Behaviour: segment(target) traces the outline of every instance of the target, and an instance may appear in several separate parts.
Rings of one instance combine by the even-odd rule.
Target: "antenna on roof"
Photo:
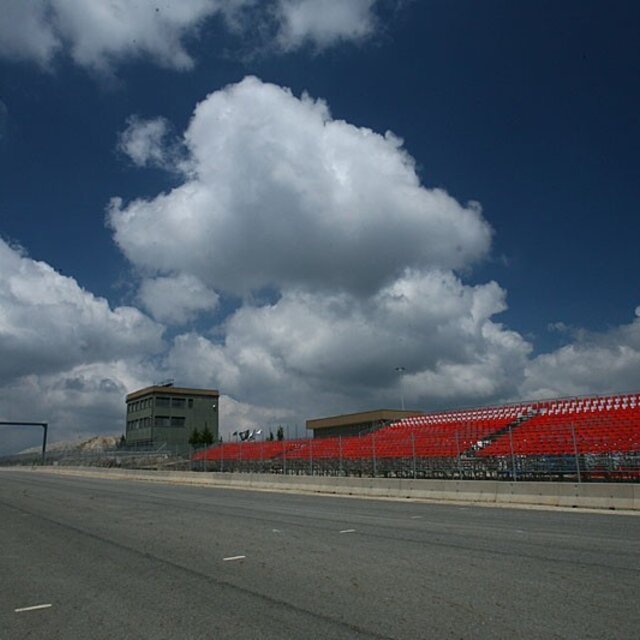
[[[169,378],[155,383],[155,386],[162,387],[170,387],[174,386],[174,384],[175,380],[173,378]]]

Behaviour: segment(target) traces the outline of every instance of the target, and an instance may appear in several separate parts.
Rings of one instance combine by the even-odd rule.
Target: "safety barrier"
[[[379,498],[411,499],[432,501],[521,506],[538,506],[640,511],[640,484],[604,483],[525,482],[427,480],[342,477],[321,477],[289,475],[212,473],[85,468],[37,467],[19,467],[25,472],[39,472],[88,477],[224,487],[256,490],[305,492]]]

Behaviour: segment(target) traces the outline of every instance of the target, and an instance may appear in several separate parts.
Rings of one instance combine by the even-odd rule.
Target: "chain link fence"
[[[536,431],[507,427],[477,439],[474,427],[430,433],[426,430],[388,429],[363,433],[358,436],[294,440],[222,443],[194,455],[191,469],[222,472],[265,473],[308,475],[451,479],[558,480],[575,481],[640,481],[640,431],[636,428],[615,434],[598,429],[561,425]]]
[[[153,449],[131,449],[123,448],[80,450],[75,449],[61,450],[53,450],[46,453],[45,464],[56,466],[82,466],[114,468],[161,469],[190,470],[193,449],[189,447],[170,447],[164,446]],[[0,457],[0,466],[7,466],[26,465],[31,466],[42,465],[41,453],[24,453]]]
[[[308,439],[246,441],[221,443],[206,449],[194,450],[189,447],[162,447],[154,449],[138,449],[54,450],[47,453],[46,464],[61,466],[91,466],[102,467],[333,476],[350,476],[395,478],[542,480],[640,482],[640,427],[632,423],[615,429],[597,422],[538,426],[533,421],[529,424],[509,425],[488,433],[474,424],[434,428],[411,428],[401,423],[362,433],[357,436]],[[40,452],[0,457],[0,465],[41,465]]]

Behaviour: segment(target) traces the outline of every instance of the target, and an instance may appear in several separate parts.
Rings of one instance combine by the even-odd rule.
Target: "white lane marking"
[[[239,555],[235,556],[227,557],[223,558],[223,561],[232,561],[244,559],[247,557],[244,555]]]
[[[410,517],[412,518],[410,519],[421,519],[422,517],[423,516],[415,515]]]
[[[341,534],[348,533],[352,533],[357,531],[354,529],[345,529],[338,532]]]
[[[37,605],[15,609],[14,612],[18,613],[21,612],[25,612],[37,610],[44,609],[52,607],[52,604],[40,604],[42,605]]]
[[[275,528],[271,530],[273,531],[271,532],[275,533],[279,533],[281,530]]]

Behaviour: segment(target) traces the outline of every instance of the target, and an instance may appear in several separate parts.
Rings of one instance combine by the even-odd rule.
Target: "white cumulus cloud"
[[[542,398],[546,397],[580,395],[596,393],[631,392],[640,390],[640,320],[636,308],[635,318],[628,324],[619,326],[603,332],[574,331],[574,338],[572,342],[552,352],[539,355],[528,363],[525,371],[526,379],[521,389],[521,394],[526,397]]]
[[[0,51],[7,56],[32,59],[44,66],[50,65],[56,53],[65,52],[79,65],[101,71],[109,71],[112,65],[125,59],[145,56],[166,67],[181,69],[190,68],[194,62],[182,44],[184,37],[198,27],[204,19],[241,2],[219,2],[215,0],[191,0],[187,2],[133,2],[129,0],[111,0],[107,2],[87,2],[83,0],[44,0],[37,2],[26,2],[19,0],[7,0],[6,4],[14,21],[3,20],[4,27],[0,28]]]
[[[319,49],[323,49],[340,41],[358,41],[372,34],[377,26],[373,10],[374,0],[278,0],[277,15],[279,22],[279,29],[277,40],[280,46],[286,50],[295,49],[307,42]]]
[[[163,277],[144,279],[141,284],[138,295],[139,299],[144,307],[156,320],[170,324],[184,324],[194,319],[200,313],[204,311],[214,311],[218,304],[218,294],[204,286],[197,278],[188,274],[181,274],[174,277]]]
[[[0,56],[11,59],[32,61],[45,68],[51,67],[57,56],[69,56],[78,66],[109,74],[116,65],[134,59],[147,59],[160,66],[180,70],[190,69],[196,61],[185,45],[189,39],[197,38],[205,22],[217,17],[233,33],[259,38],[251,45],[256,49],[293,49],[310,41],[316,48],[324,48],[338,41],[357,41],[374,32],[376,23],[371,0],[222,0],[155,1],[113,0],[106,2],[82,0],[3,0],[0,24]]]
[[[477,204],[462,205],[442,190],[423,187],[400,139],[390,133],[382,135],[332,117],[326,103],[250,77],[208,96],[197,107],[182,140],[188,156],[182,166],[183,183],[167,193],[126,203],[114,198],[107,216],[117,244],[141,273],[162,278],[192,277],[210,290],[237,297],[241,304],[219,325],[213,319],[210,337],[192,331],[176,337],[161,366],[173,376],[190,384],[217,387],[242,402],[279,411],[293,411],[297,420],[331,412],[398,405],[402,393],[412,407],[434,407],[453,402],[469,404],[509,398],[517,393],[532,345],[494,318],[506,309],[505,292],[494,282],[472,286],[463,282],[461,274],[488,254],[492,233]],[[145,304],[157,319],[167,319]],[[401,378],[394,369],[405,367]]]
[[[119,135],[118,150],[127,155],[136,166],[140,167],[151,166],[171,168],[173,161],[173,154],[170,146],[166,139],[169,131],[169,126],[166,119],[159,117],[147,120],[132,115],[127,121],[127,126]]]
[[[73,278],[62,276],[46,263],[33,260],[0,239],[0,371],[0,380],[34,372],[43,373],[77,365],[125,357],[133,351],[140,353],[158,352],[162,347],[162,327],[133,307],[118,307],[112,310],[107,302],[82,289]]]
[[[256,404],[293,408],[306,417],[326,413],[328,408],[346,410],[399,405],[400,383],[410,407],[442,406],[444,402],[472,403],[512,397],[517,391],[531,347],[520,335],[497,324],[491,317],[504,309],[504,291],[494,283],[472,287],[464,285],[453,274],[445,272],[409,273],[365,300],[346,293],[320,294],[288,289],[274,304],[255,306],[246,304],[226,320],[224,338],[218,343],[192,333],[176,337],[166,365],[180,377],[191,376],[191,382],[205,380],[238,398],[250,398]],[[404,366],[405,374],[402,383],[394,368]]]
[[[191,169],[182,185],[151,200],[136,200],[126,204],[114,198],[108,215],[117,243],[129,259],[141,268],[159,273],[188,272],[212,288],[242,295],[261,288],[300,285],[370,292],[400,275],[406,267],[455,269],[467,267],[487,254],[492,234],[477,205],[463,206],[441,189],[424,189],[416,175],[414,163],[397,137],[389,133],[384,136],[331,117],[327,104],[304,95],[299,98],[286,89],[249,77],[239,83],[213,93],[198,105],[184,138]]]

